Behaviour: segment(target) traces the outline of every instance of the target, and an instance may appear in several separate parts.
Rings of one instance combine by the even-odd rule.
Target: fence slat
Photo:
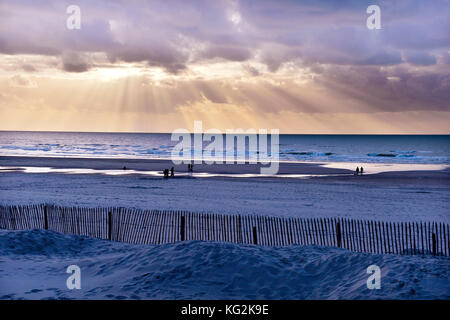
[[[265,246],[307,245],[336,246],[359,252],[394,254],[428,254],[450,256],[450,229],[448,224],[441,222],[391,222],[342,218],[311,218],[289,217],[285,218],[256,215],[222,215],[211,213],[197,213],[175,210],[145,210],[118,208],[100,208],[64,207],[46,204],[40,205],[10,206],[0,205],[0,229],[23,230],[37,228],[52,230],[57,232],[74,234],[118,241],[141,244],[162,244],[188,240],[232,242],[242,244],[255,244]]]

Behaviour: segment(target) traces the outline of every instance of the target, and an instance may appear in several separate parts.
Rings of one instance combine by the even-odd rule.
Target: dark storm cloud
[[[423,66],[427,66],[436,64],[436,57],[426,52],[407,51],[406,53],[405,51],[405,57],[407,62],[416,65]]]
[[[203,55],[204,58],[222,58],[229,61],[245,61],[252,57],[251,51],[248,48],[228,46],[213,46],[208,48]]]
[[[343,66],[334,66],[327,69],[322,76],[316,78],[317,83],[328,90],[329,96],[340,96],[357,100],[366,105],[379,111],[390,112],[417,110],[442,111],[450,111],[450,74],[426,73],[415,74],[411,73],[405,68],[399,68],[388,71],[373,67],[366,67],[362,68]]]
[[[69,52],[71,53],[67,53],[63,54],[62,59],[62,65],[63,70],[70,72],[83,72],[88,71],[91,66],[91,64],[88,60],[88,58],[80,54],[73,52]]]

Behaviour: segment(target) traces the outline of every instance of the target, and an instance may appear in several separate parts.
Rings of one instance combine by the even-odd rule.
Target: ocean
[[[312,162],[353,162],[378,163],[444,164],[450,164],[450,135],[295,135],[285,134],[279,136],[279,159],[283,161]],[[179,141],[171,141],[171,134],[165,133],[101,133],[79,132],[36,132],[14,131],[0,131],[0,156],[31,156],[109,158],[170,159],[172,149]],[[248,148],[244,154],[237,154],[238,158],[249,157]],[[209,143],[205,142],[203,146],[203,150]]]

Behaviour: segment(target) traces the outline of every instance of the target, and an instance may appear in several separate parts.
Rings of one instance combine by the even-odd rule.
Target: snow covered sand
[[[165,299],[450,299],[450,258],[434,257],[361,254],[333,248],[296,246],[277,248],[195,241],[156,246],[130,245],[40,230],[22,231],[0,231],[0,299],[7,299]],[[69,290],[66,286],[66,267],[74,263],[81,268],[81,290]],[[366,281],[369,276],[366,272],[367,266],[377,264],[381,269],[381,290],[367,290]]]

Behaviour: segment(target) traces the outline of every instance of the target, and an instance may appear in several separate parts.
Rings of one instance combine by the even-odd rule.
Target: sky
[[[298,1],[268,0],[165,0],[161,1],[51,0],[0,0],[0,130],[97,131],[120,132],[170,132],[179,128],[193,129],[194,120],[203,120],[203,129],[279,129],[281,133],[320,134],[450,134],[450,0],[425,1],[403,0],[391,1],[339,0]],[[382,29],[368,29],[366,22],[371,15],[365,11],[369,5],[379,5]],[[71,5],[80,7],[80,29],[69,29],[66,24],[71,15],[66,9]]]

